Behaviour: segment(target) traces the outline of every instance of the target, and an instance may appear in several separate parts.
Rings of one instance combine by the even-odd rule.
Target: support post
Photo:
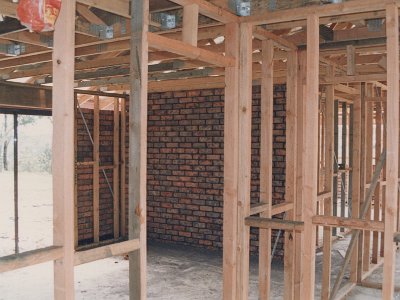
[[[93,178],[93,231],[94,243],[98,243],[100,241],[99,237],[100,233],[100,192],[99,194],[100,188],[99,178],[100,158],[99,154],[100,140],[100,103],[99,96],[94,96],[93,124]]]
[[[332,192],[333,186],[334,149],[333,151],[334,137],[334,86],[329,84],[326,88],[325,131],[326,160],[325,169],[325,182],[326,192]],[[332,227],[324,227],[323,232],[323,261],[322,284],[322,293],[321,298],[324,300],[328,300],[330,293],[331,269],[332,234]],[[330,197],[325,199],[324,204],[324,216],[332,216],[332,197]],[[333,67],[329,67],[328,72],[328,76],[333,76],[334,72]]]
[[[260,202],[267,204],[266,210],[260,214],[260,217],[271,218],[272,200],[272,184],[273,138],[273,69],[274,45],[272,40],[262,40],[262,70],[261,93],[261,119],[260,128],[261,132],[260,145]],[[259,299],[270,299],[271,262],[271,229],[260,229],[259,230]]]
[[[54,230],[53,245],[63,247],[62,258],[54,261],[54,299],[59,300],[74,300],[74,288],[74,92],[75,14],[75,0],[70,1],[63,1],[59,17],[56,24],[54,35],[53,66],[53,160],[53,226]]]
[[[298,55],[297,51],[293,50],[288,52],[287,69],[286,98],[286,166],[285,203],[292,203],[295,207],[296,199],[296,193],[297,185],[296,181],[297,163],[297,91],[297,81]],[[284,272],[284,299],[294,299],[295,254],[295,233],[291,232],[285,232]],[[286,220],[295,221],[295,215],[294,208],[286,213]]]
[[[126,98],[121,98],[121,133],[120,141],[121,139],[120,156],[121,160],[120,171],[120,189],[121,201],[120,205],[121,223],[121,229],[120,227],[121,236],[125,238],[127,236],[126,227],[127,221],[126,223],[127,218],[126,211],[126,160],[127,156],[126,147]]]
[[[317,178],[318,134],[318,114],[319,92],[319,16],[310,14],[307,18],[307,64],[306,87],[306,100],[303,106],[303,121],[304,125],[303,130],[303,176],[302,189],[303,201],[304,241],[302,252],[304,264],[303,273],[304,287],[302,297],[305,299],[314,299],[315,270],[315,245],[316,233],[314,225],[312,223],[312,217],[316,214],[317,192]]]
[[[118,239],[120,235],[120,207],[119,187],[120,171],[119,173],[120,167],[120,141],[119,137],[120,131],[120,99],[116,98],[114,100],[114,119],[113,136],[114,134],[113,141],[113,208],[114,216],[113,214],[114,222],[114,238]]]
[[[148,35],[149,9],[149,0],[131,0],[131,82],[129,110],[129,223],[129,239],[140,239],[140,248],[130,253],[129,254],[130,300],[146,299],[146,207],[146,193],[147,139],[147,106],[148,74]]]
[[[392,299],[394,294],[395,257],[396,253],[393,241],[393,237],[397,227],[398,184],[399,156],[399,18],[399,14],[397,4],[388,4],[386,7],[386,23],[387,45],[387,58],[388,62],[387,71],[387,82],[388,86],[387,97],[387,136],[388,136],[386,148],[387,148],[386,193],[385,218],[385,225],[384,258],[383,299]]]
[[[14,188],[14,229],[15,249],[15,254],[19,254],[19,192],[19,176],[18,165],[19,167],[18,158],[18,114],[15,113],[13,116],[14,122],[14,127],[13,125],[14,133]]]
[[[198,34],[198,28],[199,10],[199,6],[196,4],[188,4],[190,5],[185,5],[183,8],[183,17],[182,38],[183,42],[187,43],[193,46],[197,46]]]
[[[302,191],[303,185],[303,143],[304,123],[303,108],[306,97],[305,93],[306,89],[307,60],[306,51],[300,50],[298,53],[298,62],[297,85],[297,142],[296,153],[297,157],[296,166],[296,201],[294,204],[295,221],[303,221],[303,195]],[[296,250],[294,259],[295,263],[294,270],[294,300],[302,299],[303,287],[303,277],[302,275],[304,266],[303,261],[302,251],[298,251],[298,249],[302,249],[303,245],[303,233],[294,232],[294,246]]]
[[[245,300],[248,298],[249,286],[249,247],[250,229],[245,223],[245,218],[250,214],[250,201],[251,163],[251,135],[252,113],[252,77],[249,75],[252,74],[252,35],[253,29],[251,24],[240,24],[240,48],[239,63],[240,67],[239,72],[239,124],[238,141],[239,145],[238,152],[239,156],[238,169],[238,224],[237,247],[237,282],[236,287],[238,300]]]
[[[362,103],[363,99],[361,97],[357,97],[354,101],[353,108],[353,117],[351,121],[353,130],[352,135],[353,139],[352,150],[352,190],[350,191],[352,194],[352,207],[351,218],[359,218],[360,213],[361,195],[361,162],[362,140],[361,134],[362,118]],[[354,250],[351,257],[350,262],[350,281],[354,283],[357,282],[357,274],[359,251],[359,243],[355,243]]]
[[[224,105],[225,109],[224,116],[224,191],[223,218],[223,300],[236,300],[236,273],[237,265],[236,261],[237,257],[237,225],[238,185],[238,161],[239,157],[238,152],[239,145],[238,138],[239,123],[238,119],[239,103],[238,77],[239,65],[239,24],[235,23],[226,24],[225,34],[226,46],[226,53],[231,56],[236,58],[235,66],[225,68],[225,90]]]

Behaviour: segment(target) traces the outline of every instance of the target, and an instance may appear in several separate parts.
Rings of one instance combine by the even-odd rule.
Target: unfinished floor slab
[[[148,251],[148,299],[200,300],[207,299],[222,299],[222,256],[220,252],[201,250],[196,248],[150,243]],[[128,261],[120,257],[103,260],[80,266],[76,268],[76,299],[129,299],[128,278]],[[53,282],[51,264],[44,264],[24,269],[13,272],[0,274],[0,300],[22,299],[39,300],[53,299],[52,282]],[[271,299],[283,299],[283,265],[275,261],[272,265],[272,272]],[[381,299],[381,291],[357,286],[346,299]],[[257,262],[256,257],[251,257],[250,290],[250,299],[258,299],[257,276]],[[345,247],[345,243],[336,243],[332,253],[334,273],[338,270],[343,259],[341,252]],[[322,268],[322,255],[317,255],[316,270],[316,298],[320,296]],[[382,268],[378,268],[372,275],[376,283],[382,281]],[[400,276],[400,259],[397,259],[396,272],[396,277]],[[400,292],[395,293],[395,299],[400,299]],[[397,258],[400,258],[400,253],[397,253]],[[20,288],[24,282],[24,289]]]

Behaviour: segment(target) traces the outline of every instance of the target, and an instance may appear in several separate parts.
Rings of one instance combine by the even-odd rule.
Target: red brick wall
[[[182,92],[153,93],[149,95],[148,114],[148,215],[148,239],[218,249],[222,247],[223,177],[223,158],[224,100],[223,89]],[[276,204],[284,199],[285,162],[285,86],[275,86],[274,118],[273,199]],[[79,167],[78,172],[78,210],[79,238],[83,244],[92,241],[92,167]],[[252,166],[252,183],[251,194],[252,202],[258,202],[259,192],[260,87],[253,87]],[[101,160],[108,163],[112,163],[112,112],[101,112],[101,131],[102,151]],[[112,198],[106,185],[102,181],[101,220],[101,237],[106,238],[112,234]],[[92,148],[81,118],[78,114],[78,161],[92,161]],[[257,243],[257,231],[252,229],[251,244],[252,252],[256,251]],[[90,130],[93,128],[92,111],[84,111]],[[277,255],[281,257],[282,249],[280,242]],[[108,177],[112,185],[112,172]],[[101,174],[100,179],[104,179]]]
[[[222,247],[223,178],[223,130],[224,116],[223,89],[167,93],[157,93],[149,95],[148,146],[148,238],[153,239],[216,249]],[[273,199],[276,204],[284,199],[285,137],[285,88],[278,85],[275,89],[274,120],[274,162]],[[253,202],[258,201],[259,189],[260,87],[254,87],[253,92],[252,167],[252,182],[251,197]],[[252,251],[256,251],[257,241],[256,230],[252,230]],[[279,245],[277,255],[281,254],[281,245]]]

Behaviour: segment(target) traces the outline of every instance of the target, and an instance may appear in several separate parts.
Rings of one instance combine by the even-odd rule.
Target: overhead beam
[[[203,0],[171,0],[171,2],[173,2],[179,5],[183,6],[195,4],[198,5],[200,14],[204,15],[210,18],[223,23],[230,23],[239,22],[239,17],[226,10],[211,3]]]
[[[274,34],[271,32],[260,27],[255,27],[253,33],[254,37],[258,39],[263,40],[269,39],[273,41],[277,44],[278,47],[282,47],[286,49],[287,50],[297,50],[297,46],[293,43],[279,36]]]
[[[225,56],[203,49],[196,47],[186,43],[174,40],[149,32],[148,37],[149,47],[170,52],[175,53],[182,56],[206,62],[222,67],[233,66],[235,59],[231,57]]]
[[[242,22],[251,23],[255,25],[291,22],[299,20],[306,20],[309,15],[315,15],[321,18],[328,17],[362,13],[367,12],[373,12],[385,10],[386,1],[376,0],[354,0],[352,1],[345,2],[338,4],[330,4],[319,6],[302,7],[294,9],[270,12],[266,12],[251,16],[241,18]],[[394,0],[394,2],[397,7],[400,3],[399,0]],[[324,23],[323,18],[320,23]]]
[[[33,109],[44,109],[46,110],[51,109],[52,103],[52,91],[47,89],[43,89],[32,87],[25,85],[12,84],[4,83],[0,83],[0,107],[26,108]]]
[[[9,17],[16,18],[17,3],[14,3],[10,1],[4,0],[0,0],[0,15],[8,16]]]

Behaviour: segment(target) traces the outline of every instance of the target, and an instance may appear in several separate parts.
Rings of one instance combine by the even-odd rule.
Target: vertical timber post
[[[395,246],[393,239],[397,226],[398,185],[399,155],[399,16],[397,4],[388,4],[386,8],[386,23],[387,45],[387,61],[389,62],[387,68],[387,81],[388,85],[387,96],[387,136],[389,137],[386,142],[387,154],[387,160],[386,179],[387,181],[386,190],[385,221],[384,242],[383,299],[393,299],[394,292],[395,262],[396,255]]]
[[[55,27],[54,38],[53,63],[53,162],[53,214],[54,246],[63,246],[63,258],[54,261],[54,300],[74,300],[74,294],[74,83],[75,39],[75,0],[70,1],[62,1],[61,11]]]
[[[326,142],[325,141],[326,149],[325,182],[326,192],[331,192],[332,195],[333,183],[334,153],[334,109],[335,105],[334,94],[334,86],[329,84],[326,88],[325,130],[326,132],[325,136]],[[322,292],[321,299],[325,300],[329,299],[330,293],[331,269],[332,232],[332,227],[323,227],[323,261],[322,284]],[[324,215],[328,216],[332,216],[332,196],[330,197],[324,200]],[[328,71],[328,75],[331,79],[335,73],[333,67],[329,67]]]
[[[224,116],[224,187],[223,222],[223,300],[236,300],[236,270],[237,266],[236,261],[237,257],[237,225],[238,185],[238,158],[239,160],[238,149],[239,145],[238,138],[238,126],[239,94],[238,89],[239,51],[239,24],[235,23],[226,24],[225,34],[226,44],[226,53],[236,58],[235,66],[225,68],[225,77],[226,85],[225,90],[224,105],[225,109]]]
[[[297,98],[298,54],[296,50],[292,50],[288,53],[287,68],[286,101],[286,170],[285,201],[294,205],[293,210],[287,212],[286,214],[288,220],[295,220],[295,208],[297,196],[296,192],[297,188],[296,178],[297,166]],[[284,258],[284,282],[285,286],[284,291],[284,299],[294,299],[295,257],[295,232],[285,232],[285,239],[284,243],[285,247]]]
[[[304,264],[303,273],[304,286],[302,298],[307,299],[314,300],[315,268],[315,247],[316,233],[314,225],[312,223],[312,217],[316,214],[317,192],[317,178],[318,136],[318,116],[319,94],[319,17],[315,14],[307,16],[307,64],[306,87],[306,100],[303,104],[303,145],[302,149],[303,163],[303,180],[302,184],[303,210],[304,231],[302,252]]]
[[[238,214],[237,255],[237,268],[236,299],[241,300],[245,300],[248,298],[249,286],[249,248],[250,228],[245,225],[245,218],[250,214],[250,193],[251,171],[251,140],[252,106],[252,41],[253,25],[242,23],[240,26],[240,35],[239,39],[240,43],[239,66],[239,116],[238,120],[239,124],[238,141],[239,145],[238,152],[239,156],[238,167]]]
[[[149,0],[131,0],[131,74],[130,78],[131,82],[129,109],[129,239],[140,239],[140,249],[129,253],[129,266],[130,300],[142,300],[146,299],[146,176],[147,154],[147,100],[148,78],[148,42],[149,4]]]
[[[306,89],[307,59],[305,50],[299,50],[297,57],[298,64],[297,81],[297,104],[296,108],[297,112],[297,136],[296,159],[297,157],[296,166],[296,200],[294,204],[294,216],[296,221],[303,221],[303,195],[302,191],[303,185],[303,142],[304,138],[303,133],[304,124],[303,107],[306,97],[305,93]],[[297,251],[294,251],[294,299],[302,299],[303,289],[303,270],[304,266],[302,254],[303,241],[304,233],[294,231],[294,247]]]
[[[260,129],[261,133],[260,144],[260,202],[264,203],[268,205],[266,210],[260,214],[260,217],[271,218],[272,200],[272,184],[273,138],[273,69],[274,45],[272,40],[262,40],[262,69],[261,92],[261,114]],[[271,262],[271,229],[260,229],[259,230],[259,299],[270,299]]]

